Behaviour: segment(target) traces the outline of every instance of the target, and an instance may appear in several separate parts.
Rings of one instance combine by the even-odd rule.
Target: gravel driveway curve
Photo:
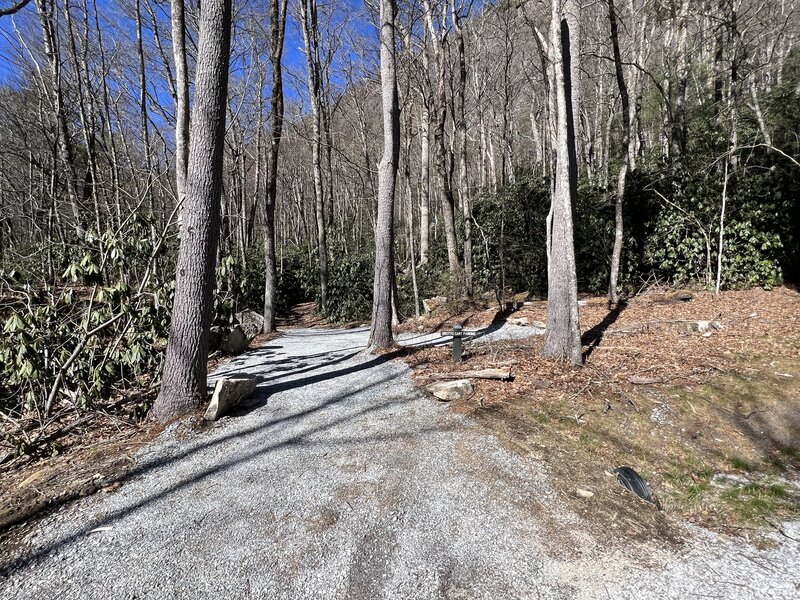
[[[493,438],[415,389],[404,363],[361,354],[369,332],[360,330],[293,330],[223,366],[219,374],[245,371],[262,379],[249,408],[198,433],[172,427],[137,455],[136,475],[115,492],[92,496],[47,518],[26,539],[14,564],[0,564],[0,598],[293,598],[422,598],[686,598],[696,594],[724,598],[794,598],[800,590],[800,544],[776,535],[774,548],[764,550],[697,530],[679,553],[652,545],[607,551],[580,532],[580,519],[561,508],[541,466],[508,452]],[[798,524],[785,524],[786,533],[800,539]]]

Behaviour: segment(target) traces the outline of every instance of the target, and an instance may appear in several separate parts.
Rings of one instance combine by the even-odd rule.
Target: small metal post
[[[460,363],[462,360],[462,343],[463,329],[460,324],[456,324],[453,328],[453,363]]]

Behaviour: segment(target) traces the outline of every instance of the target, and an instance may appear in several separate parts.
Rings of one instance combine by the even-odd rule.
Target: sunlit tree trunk
[[[186,193],[186,181],[188,164],[190,115],[189,92],[189,84],[185,37],[185,21],[184,0],[171,0],[171,20],[173,53],[175,65],[175,104],[176,184],[178,203],[182,203]]]
[[[231,0],[205,0],[201,13],[193,114],[186,187],[171,325],[160,392],[151,411],[153,418],[164,422],[198,406],[206,397],[209,328],[212,316],[212,296],[220,220],[220,199],[222,188],[223,162],[231,29]]]
[[[554,0],[552,9],[551,38],[557,117],[556,159],[551,210],[547,319],[543,352],[545,356],[580,364],[582,357],[577,297],[577,282],[573,232],[573,210],[577,197],[578,169],[574,112],[573,106],[577,95],[574,91],[579,85],[579,76],[580,0]]]
[[[369,347],[374,350],[388,349],[393,345],[392,324],[392,290],[394,279],[394,251],[393,220],[396,180],[399,156],[399,116],[395,42],[395,0],[380,0],[380,62],[384,149],[378,169],[378,213],[375,237],[375,265],[372,322]]]

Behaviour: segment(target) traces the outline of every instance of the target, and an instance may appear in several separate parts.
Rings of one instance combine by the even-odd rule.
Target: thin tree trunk
[[[51,99],[56,117],[59,157],[66,171],[66,182],[67,194],[73,218],[73,227],[78,238],[83,238],[84,232],[82,212],[78,202],[77,189],[77,177],[74,154],[64,106],[63,91],[61,80],[61,59],[58,50],[55,17],[55,0],[36,0],[40,23],[42,30],[44,47],[48,62],[51,81]]]
[[[186,181],[188,164],[190,115],[188,71],[186,49],[184,0],[171,0],[171,22],[173,53],[175,64],[175,88],[176,178],[177,200],[179,205],[183,202],[186,195]]]
[[[140,122],[143,148],[145,155],[146,166],[145,191],[149,200],[151,245],[155,247],[158,236],[156,225],[156,212],[151,151],[148,119],[145,60],[144,54],[140,0],[136,0],[135,4],[136,20],[137,50],[139,73],[140,92],[139,98]]]
[[[266,187],[264,237],[265,270],[264,331],[275,331],[277,284],[277,275],[275,253],[275,207],[276,203],[279,148],[282,134],[284,111],[284,99],[281,61],[284,45],[286,22],[287,0],[271,0],[270,12],[271,30],[271,40],[270,55],[273,77],[271,97],[271,128],[269,144]]]
[[[725,163],[721,208],[719,224],[718,245],[717,267],[715,293],[719,294],[721,286],[723,254],[724,234],[724,225],[727,203],[728,180],[729,170],[729,162],[727,159]]]
[[[750,91],[752,102],[752,108],[757,120],[758,125],[764,141],[768,146],[772,146],[772,141],[766,124],[763,115],[758,99],[757,91],[754,79],[751,75],[750,86]]]
[[[302,28],[306,58],[308,90],[311,102],[313,132],[312,147],[312,165],[315,200],[315,212],[317,231],[321,309],[324,313],[327,308],[328,259],[326,223],[323,192],[321,161],[321,136],[320,77],[318,39],[319,33],[318,28],[316,0],[302,0],[301,5]]]
[[[472,263],[471,202],[467,169],[468,161],[466,112],[465,107],[465,99],[467,79],[466,60],[464,38],[460,17],[454,0],[451,0],[451,10],[457,50],[459,74],[456,87],[455,110],[455,128],[459,145],[459,196],[461,201],[464,232],[463,252],[464,272],[464,294],[469,297],[472,293]]]
[[[420,224],[420,265],[425,265],[428,261],[430,242],[430,139],[430,117],[426,101],[423,97],[419,128],[420,142]]]
[[[624,75],[623,65],[619,42],[619,38],[614,0],[608,0],[608,11],[616,78],[621,100],[623,134],[621,151],[622,157],[622,163],[617,182],[617,188],[615,198],[615,236],[612,254],[608,297],[609,305],[615,305],[619,302],[618,281],[624,233],[623,212],[626,179],[629,167],[630,125],[630,107],[628,90]]]
[[[192,127],[180,247],[177,266],[174,303],[161,389],[152,409],[152,416],[159,421],[169,420],[199,405],[206,397],[209,328],[212,316],[212,297],[220,219],[220,199],[222,188],[223,162],[231,29],[231,0],[205,0],[201,14]]]
[[[687,128],[686,117],[686,96],[688,83],[689,57],[687,38],[688,23],[687,25],[689,0],[682,0],[680,12],[678,19],[677,63],[676,84],[676,92],[672,128],[672,157],[674,161],[680,161],[685,153],[686,149]]]
[[[436,151],[436,166],[440,181],[442,198],[442,214],[444,221],[445,234],[447,246],[449,271],[453,275],[457,275],[460,269],[457,246],[457,239],[455,225],[455,204],[452,189],[452,153],[448,152],[445,136],[445,127],[447,120],[447,102],[446,91],[447,81],[446,62],[442,41],[438,36],[433,23],[433,13],[429,0],[424,0],[426,22],[432,41],[437,71],[437,88],[435,96],[434,121],[435,121],[434,140]]]

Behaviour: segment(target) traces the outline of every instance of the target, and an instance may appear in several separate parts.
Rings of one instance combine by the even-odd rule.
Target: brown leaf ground
[[[462,365],[452,365],[449,348],[431,348],[412,352],[406,357],[421,385],[429,381],[432,374],[512,364],[513,382],[474,380],[475,395],[452,404],[452,409],[470,416],[516,451],[542,461],[553,476],[554,484],[574,510],[587,516],[596,533],[609,534],[623,529],[642,539],[676,535],[673,516],[729,532],[751,533],[782,518],[800,515],[800,449],[800,293],[784,288],[771,291],[757,290],[698,294],[689,302],[669,303],[663,295],[642,296],[611,312],[602,298],[586,299],[580,311],[586,366],[575,368],[540,357],[542,337],[469,345]],[[609,470],[621,465],[631,466],[644,476],[660,500],[663,512],[639,501],[618,485]],[[448,329],[457,321],[468,329],[502,317],[495,309],[476,309],[455,317],[435,317],[421,321],[422,329]],[[682,320],[718,320],[724,328],[707,336],[687,332]],[[546,305],[540,301],[514,312],[513,316],[545,321]],[[720,473],[746,477],[751,483],[742,487],[718,487],[711,477]],[[577,489],[593,492],[589,500],[578,496]]]

